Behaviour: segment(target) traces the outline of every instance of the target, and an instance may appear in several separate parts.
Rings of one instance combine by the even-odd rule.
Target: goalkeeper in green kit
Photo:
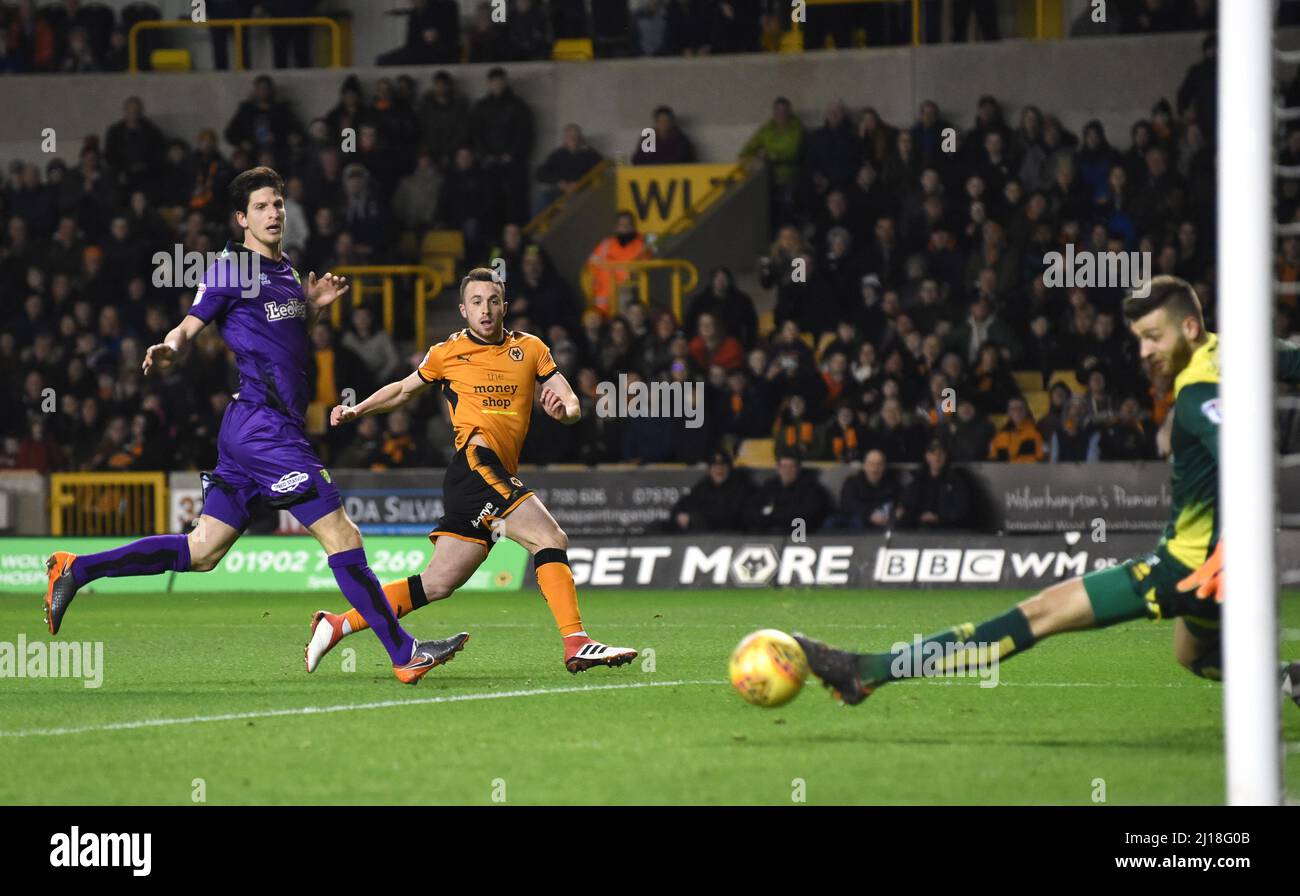
[[[968,666],[1004,660],[1051,635],[1110,626],[1138,619],[1174,619],[1173,649],[1176,661],[1198,676],[1219,681],[1222,667],[1219,583],[1222,557],[1217,509],[1220,408],[1217,336],[1206,329],[1199,299],[1190,284],[1174,276],[1153,277],[1146,297],[1130,296],[1123,301],[1124,316],[1154,374],[1163,373],[1173,378],[1175,400],[1170,444],[1173,500],[1171,518],[1152,553],[1051,586],[996,617],[977,624],[963,623],[895,652],[858,654],[836,649],[797,632],[794,636],[806,653],[811,671],[844,703],[857,704],[883,684],[906,678],[944,675],[959,663]],[[1300,383],[1300,347],[1278,341],[1277,378],[1288,383]],[[1300,705],[1300,662],[1290,662],[1280,672],[1283,691]],[[921,657],[947,657],[938,663]]]

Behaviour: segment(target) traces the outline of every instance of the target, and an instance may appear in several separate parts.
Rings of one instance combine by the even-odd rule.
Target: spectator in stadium
[[[706,312],[698,316],[698,333],[690,342],[691,356],[698,368],[706,370],[712,366],[716,365],[727,371],[739,368],[743,362],[743,348],[740,342],[726,331],[719,318],[712,313]]]
[[[401,366],[401,359],[391,335],[385,330],[376,327],[372,310],[364,305],[353,309],[351,316],[351,328],[342,336],[341,345],[359,358],[369,370],[371,382],[391,382]]]
[[[866,446],[883,452],[887,458],[896,458],[898,463],[914,463],[920,461],[920,446],[924,437],[924,431],[905,415],[902,404],[895,394],[880,402],[880,413],[867,431]],[[881,386],[881,395],[884,395],[884,386]]]
[[[971,524],[971,504],[970,489],[963,475],[949,465],[946,450],[941,439],[931,439],[925,450],[925,465],[915,472],[903,490],[899,503],[895,508],[895,519],[904,527],[927,529],[961,529]]]
[[[659,56],[672,55],[678,52],[674,27],[678,22],[680,7],[672,0],[642,0],[632,13],[629,25],[629,48],[632,56]]]
[[[561,146],[551,152],[536,173],[536,180],[547,187],[539,193],[536,210],[539,211],[549,205],[562,195],[572,192],[585,175],[598,165],[602,160],[601,154],[588,145],[579,124],[567,124],[564,129]]]
[[[948,343],[950,349],[960,354],[966,363],[975,364],[981,361],[985,346],[992,345],[998,350],[998,354],[1008,360],[1017,354],[1018,346],[1014,331],[994,311],[993,303],[989,296],[981,292],[971,301],[965,321],[954,329]]]
[[[1211,33],[1202,40],[1202,59],[1189,67],[1176,95],[1177,112],[1187,121],[1194,121],[1210,144],[1214,143],[1217,124],[1217,35]],[[1286,106],[1296,105],[1288,95]]]
[[[1126,461],[1147,460],[1156,459],[1154,436],[1140,416],[1140,406],[1136,398],[1130,396],[1124,399],[1114,420],[1102,430],[1099,446],[1101,461]]]
[[[430,152],[437,167],[445,173],[451,169],[456,151],[469,143],[471,130],[469,105],[458,91],[450,74],[444,70],[439,70],[433,76],[432,89],[423,96],[416,112],[424,148]]]
[[[375,184],[364,167],[354,162],[345,169],[343,181],[344,189],[341,201],[335,212],[335,217],[341,227],[352,235],[357,251],[364,257],[377,261],[383,257],[383,249],[388,245],[391,220],[383,196],[382,185]]]
[[[653,115],[654,126],[652,135],[646,135],[640,141],[630,160],[632,165],[682,164],[693,163],[697,160],[695,148],[689,138],[679,125],[672,107],[661,105],[654,110]]]
[[[1050,459],[1052,463],[1093,461],[1100,460],[1100,430],[1089,420],[1087,399],[1082,395],[1072,395],[1065,406],[1065,412],[1050,441]]]
[[[506,23],[512,59],[521,61],[550,59],[553,41],[550,20],[543,0],[514,0],[513,8],[509,10]]]
[[[329,134],[342,134],[344,127],[349,127],[353,130],[360,130],[361,125],[369,121],[369,114],[365,105],[365,99],[361,91],[361,79],[350,73],[338,89],[338,101],[330,111],[325,113],[325,127]]]
[[[41,415],[31,415],[28,419],[28,428],[25,436],[18,444],[11,469],[33,470],[42,474],[68,469],[67,458],[57,439],[47,431],[45,420]]]
[[[421,149],[417,155],[415,169],[399,182],[393,196],[393,213],[404,230],[419,234],[432,228],[438,204],[443,178],[435,164],[431,153],[426,149]]]
[[[1014,397],[1006,405],[1007,421],[989,443],[988,460],[1015,463],[1039,463],[1045,458],[1043,439],[1028,411],[1026,403],[1022,397]]]
[[[289,104],[277,99],[274,81],[267,74],[255,77],[252,97],[241,103],[224,132],[225,139],[231,144],[251,152],[269,149],[277,157],[285,154],[289,144],[289,133],[301,133],[302,129],[297,118]]]
[[[834,189],[847,190],[852,186],[860,168],[861,144],[849,120],[848,111],[843,102],[837,99],[827,109],[822,126],[808,134],[803,170],[807,177],[811,205]]]
[[[339,403],[343,389],[354,389],[356,395],[368,395],[373,389],[373,381],[365,364],[355,353],[337,342],[333,329],[326,321],[318,320],[312,329],[311,336],[314,352],[315,373],[314,378],[315,384],[312,400],[329,408]]]
[[[801,457],[813,452],[816,442],[816,435],[814,423],[808,415],[808,404],[803,395],[796,393],[788,396],[779,411],[773,431],[774,440],[778,450],[798,452]]]
[[[744,527],[747,532],[789,535],[801,521],[805,532],[817,532],[832,510],[831,498],[814,471],[804,470],[799,453],[784,450],[778,456],[776,473],[751,494],[745,504],[743,514]]]
[[[278,69],[291,67],[306,68],[311,65],[310,54],[312,30],[311,26],[280,26],[270,29],[274,67]],[[280,18],[299,18],[314,16],[320,0],[257,0],[268,16]]]
[[[993,426],[988,419],[979,413],[974,403],[967,399],[958,399],[956,414],[945,419],[938,428],[938,433],[944,440],[950,460],[955,463],[981,462],[987,460],[988,447],[995,434]]]
[[[987,341],[981,348],[977,360],[962,391],[974,401],[978,409],[985,413],[997,413],[1005,410],[1008,401],[1019,395],[1019,387],[1007,366],[997,345]]]
[[[465,40],[467,61],[471,63],[497,63],[510,61],[515,51],[510,41],[508,29],[504,23],[496,21],[492,6],[487,2],[479,2],[474,10],[472,25]]]
[[[379,66],[447,64],[460,62],[460,8],[456,0],[412,0],[412,7],[408,12],[405,41],[401,47],[380,55],[375,61]]]
[[[569,332],[577,331],[578,309],[563,281],[547,267],[539,246],[530,245],[525,248],[522,258],[520,274],[507,279],[508,312],[512,315],[526,315],[534,332],[541,334],[547,333],[557,325]]]
[[[706,475],[696,482],[672,507],[667,524],[668,530],[675,533],[700,532],[736,532],[742,529],[742,510],[754,487],[747,472],[734,469],[730,455],[719,450],[711,455]]]
[[[32,0],[18,0],[9,23],[6,45],[7,69],[18,72],[47,72],[56,68],[56,36],[52,27],[45,19],[37,15]]]
[[[473,148],[463,146],[455,151],[453,169],[443,182],[435,215],[435,228],[440,229],[456,229],[462,231],[467,257],[482,257],[486,235],[495,230],[495,211],[484,201],[487,179],[479,167]]]
[[[472,107],[470,125],[473,143],[481,168],[495,189],[494,203],[499,220],[524,221],[528,219],[531,204],[529,183],[530,161],[534,138],[534,123],[532,110],[525,101],[513,92],[504,69],[495,66],[487,75],[488,92]]]
[[[894,523],[894,508],[897,503],[900,490],[896,474],[888,466],[886,457],[880,450],[873,450],[866,453],[857,472],[845,479],[841,487],[838,512],[828,521],[828,528],[861,529],[889,529]]]
[[[653,252],[644,235],[638,232],[635,217],[631,211],[621,210],[617,215],[614,233],[599,242],[588,259],[587,267],[592,285],[592,300],[595,308],[607,317],[611,312],[616,293],[628,280],[630,275],[627,270],[602,268],[595,265],[601,262],[625,262],[653,258]]]
[[[852,405],[846,402],[838,405],[833,415],[817,427],[814,437],[814,455],[816,459],[833,461],[848,464],[857,463],[863,456],[865,449],[865,437],[862,429],[857,422]]]
[[[1037,427],[1044,440],[1044,444],[1049,450],[1052,436],[1060,426],[1065,414],[1067,404],[1072,394],[1068,386],[1064,382],[1058,381],[1053,383],[1048,393],[1049,403],[1048,409],[1037,422]]]
[[[354,436],[342,444],[332,459],[332,463],[341,469],[382,469],[381,451],[382,443],[381,421],[378,417],[370,416],[358,420]]]
[[[790,101],[784,97],[779,97],[772,103],[772,117],[747,140],[740,152],[740,161],[764,163],[768,165],[773,189],[774,210],[780,215],[792,215],[797,198],[798,179],[805,135],[803,123],[794,113]]]
[[[719,266],[711,272],[707,286],[693,296],[688,303],[683,326],[688,335],[698,333],[697,322],[702,314],[710,313],[719,318],[725,331],[736,338],[743,347],[751,347],[757,338],[757,313],[752,298],[735,286],[734,276],[729,268]]]

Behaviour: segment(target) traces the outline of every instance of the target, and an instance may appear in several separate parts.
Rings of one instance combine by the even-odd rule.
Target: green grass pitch
[[[572,676],[563,669],[559,638],[538,594],[460,594],[404,620],[417,637],[471,631],[467,650],[412,689],[395,681],[379,643],[367,632],[344,641],[312,676],[303,671],[302,650],[312,609],[342,606],[338,595],[81,596],[70,611],[58,640],[104,642],[104,680],[97,690],[71,679],[0,678],[0,804],[191,804],[200,789],[209,804],[581,804],[789,804],[801,793],[809,804],[999,803],[1091,804],[1102,778],[1108,804],[1221,803],[1224,791],[1221,689],[1185,673],[1171,658],[1171,624],[1143,622],[1050,640],[1001,667],[1001,687],[980,688],[975,680],[891,684],[856,708],[839,707],[812,681],[792,704],[771,711],[743,704],[725,681],[728,653],[743,635],[759,626],[803,630],[841,645],[879,649],[950,624],[988,618],[1023,595],[1007,592],[703,591],[582,593],[588,630],[605,641],[653,650],[653,660]],[[45,639],[37,598],[0,597],[0,640]],[[1282,706],[1289,798],[1300,799],[1300,709]],[[1283,598],[1283,657],[1300,657],[1300,593]],[[344,647],[355,648],[355,671],[343,671]]]

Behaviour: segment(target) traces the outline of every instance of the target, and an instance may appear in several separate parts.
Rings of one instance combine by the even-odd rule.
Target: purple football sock
[[[99,578],[110,577],[153,575],[168,571],[184,572],[190,569],[191,559],[187,536],[182,534],[151,536],[99,553],[77,556],[72,563],[72,575],[79,588]]]
[[[358,610],[387,650],[394,666],[402,665],[408,662],[413,654],[414,640],[399,624],[379,582],[370,568],[363,547],[329,555],[329,565],[344,596],[353,607]]]

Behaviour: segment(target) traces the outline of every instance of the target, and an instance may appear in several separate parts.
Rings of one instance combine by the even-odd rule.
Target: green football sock
[[[859,659],[860,674],[865,684],[872,686],[906,678],[944,675],[957,669],[969,672],[992,662],[999,662],[1017,652],[1029,649],[1036,641],[1025,614],[1017,607],[999,616],[978,624],[964,623],[905,645],[900,644],[888,653],[863,654]]]

